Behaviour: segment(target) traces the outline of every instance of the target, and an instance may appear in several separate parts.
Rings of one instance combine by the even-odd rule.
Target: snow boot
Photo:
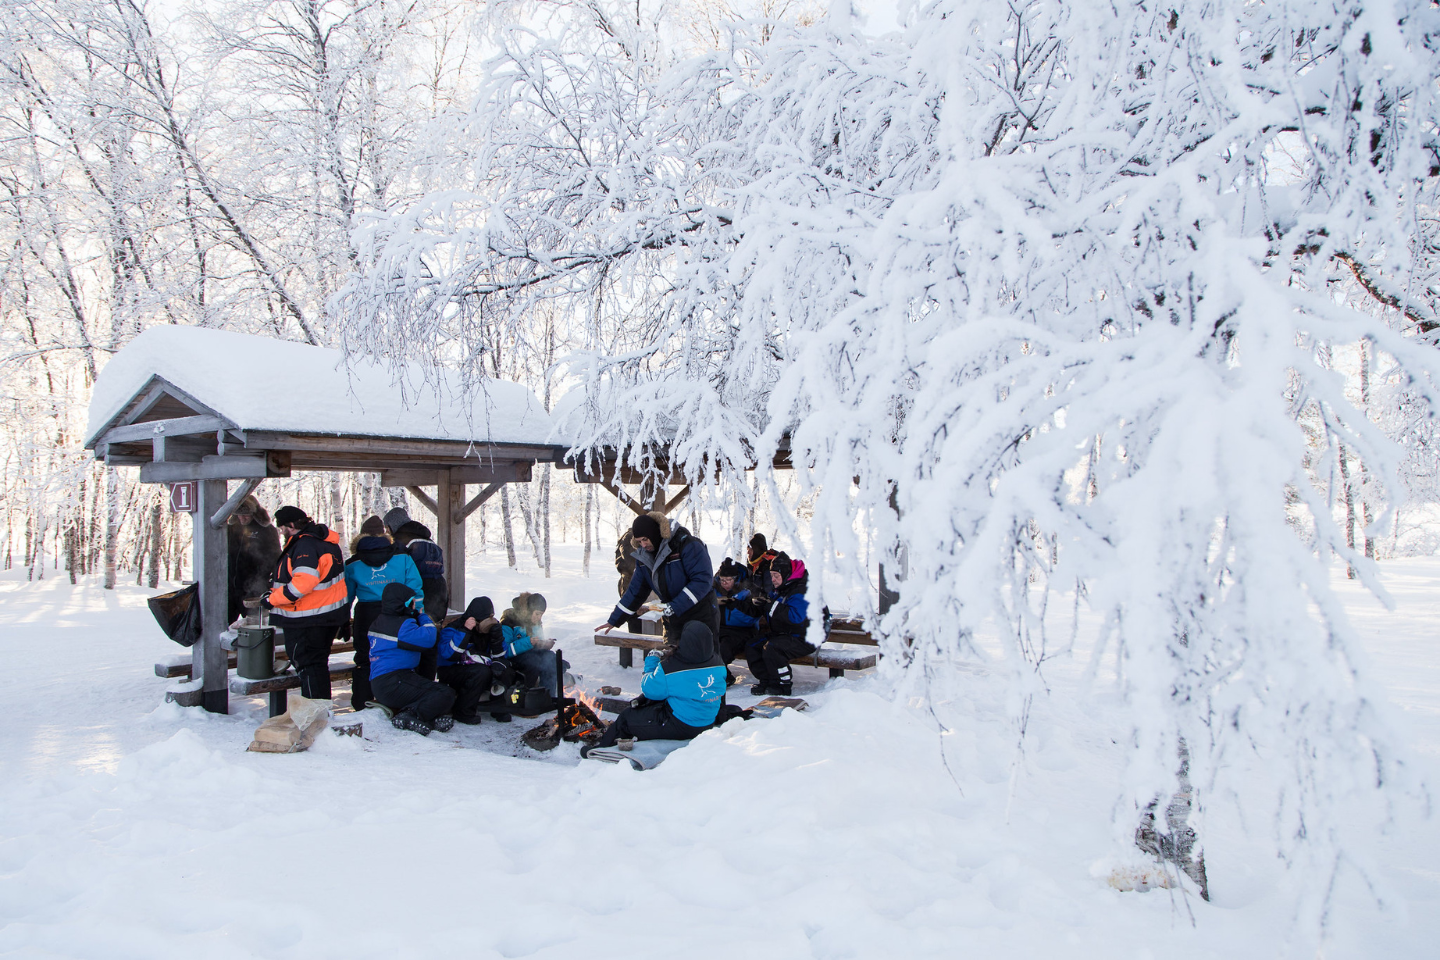
[[[727,667],[726,672],[726,683],[727,687],[735,685],[738,681],[738,679],[734,673]]]
[[[757,696],[764,696],[771,692],[771,683],[767,681],[761,681],[749,687],[751,694]]]
[[[428,737],[433,728],[414,713],[405,712],[394,716],[391,721],[393,726],[397,729],[412,731]]]
[[[504,723],[508,723],[512,722],[512,715],[508,713],[491,713],[491,718],[497,722]]]
[[[461,715],[454,716],[454,720],[459,723],[469,725],[478,725],[483,721],[479,714]]]
[[[434,730],[444,733],[450,732],[454,727],[456,720],[450,715],[441,715],[434,720],[431,725]]]

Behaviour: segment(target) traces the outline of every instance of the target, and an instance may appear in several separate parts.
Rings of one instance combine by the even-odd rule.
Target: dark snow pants
[[[643,706],[626,708],[606,730],[597,745],[601,747],[614,746],[620,738],[632,738],[640,740],[669,739],[678,740],[693,739],[709,727],[693,727],[676,719],[666,701],[648,701]]]
[[[480,718],[478,708],[481,699],[487,696],[490,690],[494,674],[490,666],[478,663],[464,663],[438,667],[437,674],[439,682],[451,688],[456,694],[452,715],[458,721],[464,723],[478,723]]]
[[[352,705],[355,710],[363,710],[365,704],[374,700],[374,695],[370,680],[369,639],[368,632],[371,625],[380,612],[380,603],[376,601],[362,601],[355,604],[352,622],[352,638],[354,645],[354,670],[352,676]]]
[[[718,641],[718,652],[724,664],[728,665],[744,654],[746,648],[756,637],[755,630],[746,628],[736,628],[721,626]]]
[[[816,648],[799,637],[787,635],[779,635],[759,638],[745,649],[746,659],[752,673],[758,681],[790,682],[792,678],[790,659],[815,652]]]
[[[407,713],[418,717],[428,723],[432,723],[436,718],[449,712],[456,699],[454,690],[442,683],[423,679],[412,670],[396,670],[377,677],[373,677],[371,681],[377,700],[397,715]]]
[[[328,663],[331,647],[340,625],[336,623],[317,625],[306,624],[302,621],[283,623],[284,644],[288,658],[295,668],[301,680],[301,696],[312,699],[328,700],[332,697]]]

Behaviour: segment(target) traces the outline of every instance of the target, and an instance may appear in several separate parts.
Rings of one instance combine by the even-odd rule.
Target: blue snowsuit
[[[725,668],[715,650],[713,636],[705,623],[691,621],[682,628],[676,652],[663,659],[656,653],[647,654],[641,686],[642,696],[650,702],[626,708],[607,729],[598,746],[612,746],[621,737],[644,739],[690,739],[697,736],[716,721],[726,688]]]
[[[382,591],[381,612],[370,627],[371,681],[376,700],[399,716],[408,714],[429,723],[449,712],[455,701],[455,691],[445,684],[425,679],[415,672],[423,652],[433,651],[437,643],[437,628],[423,610],[423,597],[403,583],[390,583]]]

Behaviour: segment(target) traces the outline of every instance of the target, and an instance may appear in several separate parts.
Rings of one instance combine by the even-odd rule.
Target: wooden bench
[[[300,688],[301,682],[298,673],[288,672],[266,679],[250,679],[232,675],[229,679],[229,691],[232,695],[243,696],[270,695],[270,716],[278,716],[287,709],[286,691]],[[329,671],[331,683],[351,680],[354,668],[353,661],[344,660],[329,662]]]
[[[791,660],[792,665],[810,666],[828,669],[830,678],[843,677],[845,672],[867,669],[876,666],[878,653],[822,646],[814,652]],[[596,645],[619,648],[621,668],[633,665],[633,651],[640,650],[648,652],[664,646],[664,639],[658,636],[615,631],[606,632],[596,631],[594,638]],[[876,642],[869,633],[858,628],[858,621],[848,621],[856,624],[856,629],[848,629],[836,632],[833,625],[826,639],[831,641],[876,646]]]
[[[192,675],[192,656],[188,654],[182,654],[154,663],[155,676],[165,679],[188,678]],[[332,644],[332,654],[353,652],[354,646],[352,642],[346,641]],[[288,659],[282,645],[277,642],[275,656],[277,661],[284,661]],[[232,650],[227,656],[227,668],[232,669],[236,668],[237,656]]]

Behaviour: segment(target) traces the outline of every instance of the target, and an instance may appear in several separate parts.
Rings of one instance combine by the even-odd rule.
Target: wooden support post
[[[463,609],[465,605],[465,558],[466,548],[465,527],[463,520],[457,522],[464,508],[465,484],[454,482],[449,468],[437,472],[436,515],[435,541],[443,552],[445,560],[447,585],[449,589],[449,607]]]
[[[675,496],[665,503],[662,509],[666,516],[667,516],[687,497],[691,490],[691,486],[687,483]]]
[[[495,481],[484,487],[474,498],[467,502],[453,519],[455,524],[463,524],[466,519],[504,486],[504,481]]]
[[[226,529],[213,527],[208,519],[220,511],[227,498],[226,480],[200,480],[198,484],[197,510],[192,516],[195,576],[199,589],[202,617],[202,637],[194,646],[192,676],[202,679],[202,704],[208,712],[228,714],[228,656],[221,644],[220,634],[225,630],[228,611],[228,558]]]
[[[435,500],[433,500],[417,486],[406,486],[407,491],[413,496],[428,510],[434,515],[438,516],[439,509]]]

